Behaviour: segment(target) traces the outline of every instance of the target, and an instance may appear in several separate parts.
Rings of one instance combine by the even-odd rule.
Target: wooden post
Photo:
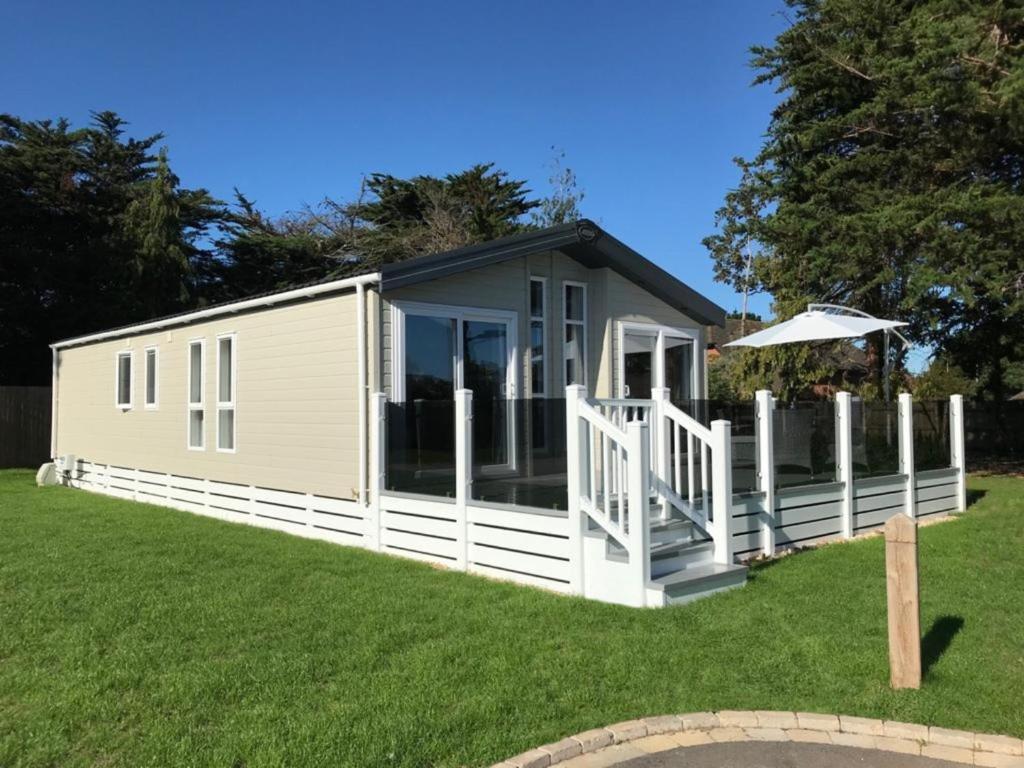
[[[369,458],[369,478],[367,516],[367,548],[380,551],[381,511],[381,493],[385,486],[386,450],[386,413],[387,395],[378,392],[371,395],[370,403],[369,438],[370,445]]]
[[[584,567],[583,536],[585,522],[580,506],[582,476],[581,469],[583,446],[579,413],[579,404],[586,399],[586,388],[579,385],[566,386],[566,441],[567,463],[567,506],[569,522],[569,542],[570,564],[569,569],[570,591],[574,594],[584,595]]]
[[[458,389],[455,394],[456,452],[455,463],[455,506],[457,527],[458,547],[455,566],[464,570],[468,568],[468,518],[467,505],[471,498],[472,476],[472,403],[473,391],[466,389]]]
[[[634,584],[637,588],[637,607],[646,606],[646,591],[650,576],[650,490],[649,486],[650,468],[650,447],[649,427],[647,423],[638,421],[629,421],[626,426],[628,463],[627,468],[629,567]]]
[[[766,556],[773,556],[776,548],[775,525],[775,478],[773,441],[774,401],[770,390],[759,390],[755,393],[756,411],[756,424],[757,470],[758,488],[764,495],[764,515],[762,516],[761,531],[762,552]]]
[[[917,522],[904,515],[893,515],[885,525],[889,652],[890,658],[891,686],[896,689],[907,688],[919,689],[921,681],[921,648],[918,561],[918,539]]]
[[[911,518],[916,517],[916,487],[913,434],[913,407],[912,396],[908,393],[901,393],[898,397],[898,438],[900,471],[905,477],[905,496],[904,513]]]
[[[957,472],[956,496],[957,500],[957,511],[963,513],[966,509],[966,470],[963,395],[955,394],[950,397],[950,435],[951,465]]]
[[[731,530],[732,494],[732,459],[731,422],[724,420],[716,420],[711,423],[712,441],[711,449],[712,455],[712,508],[713,518],[711,526],[714,546],[714,562],[731,566],[734,559],[734,549]]]
[[[837,392],[835,406],[836,479],[843,483],[841,501],[841,530],[843,538],[852,538],[854,534],[854,484],[852,438],[852,395],[847,392]]]

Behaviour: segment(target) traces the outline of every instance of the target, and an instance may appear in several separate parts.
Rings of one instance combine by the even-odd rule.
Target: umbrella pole
[[[884,357],[883,364],[883,377],[884,397],[886,402],[891,401],[890,368],[890,334],[888,330],[884,330],[884,336],[883,353]]]

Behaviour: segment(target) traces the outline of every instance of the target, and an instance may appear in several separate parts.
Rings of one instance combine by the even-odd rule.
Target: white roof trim
[[[163,328],[191,323],[195,321],[305,298],[310,298],[323,294],[367,284],[380,282],[380,273],[370,273],[285,291],[199,310],[183,314],[65,340],[50,345],[54,350],[119,337],[138,334]]]

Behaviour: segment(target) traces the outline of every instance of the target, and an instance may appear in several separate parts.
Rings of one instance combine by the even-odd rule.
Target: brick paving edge
[[[636,719],[589,730],[531,750],[496,764],[491,768],[546,768],[564,763],[580,763],[587,754],[607,752],[612,761],[601,764],[614,765],[616,754],[621,754],[621,762],[635,758],[638,753],[653,753],[671,749],[725,741],[814,742],[917,755],[990,768],[1024,768],[1024,740],[1019,738],[852,716],[801,712],[724,710],[719,712],[701,712]]]

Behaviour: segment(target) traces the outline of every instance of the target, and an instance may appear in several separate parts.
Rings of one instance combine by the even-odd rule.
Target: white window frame
[[[132,410],[134,406],[134,378],[135,374],[134,359],[134,350],[118,350],[115,355],[115,363],[114,402],[115,408],[124,411]],[[120,367],[122,358],[127,358],[129,361],[129,376],[128,399],[125,403],[120,400]]]
[[[462,388],[464,383],[462,354],[463,338],[462,322],[466,320],[499,321],[507,323],[507,366],[506,397],[511,401],[517,397],[519,368],[517,346],[518,313],[513,310],[490,309],[407,301],[394,301],[391,305],[391,400],[396,403],[405,403],[405,314],[424,315],[456,320],[456,341],[453,363],[455,373],[454,386],[456,390]]]
[[[144,409],[149,410],[157,410],[159,406],[159,371],[160,367],[159,348],[152,345],[144,348],[144,353],[143,357],[144,365]],[[149,374],[148,357],[151,352],[154,357],[153,382],[153,390],[154,398],[153,402],[148,402],[149,384]]]
[[[205,338],[191,338],[186,346],[186,375],[185,379],[186,393],[186,446],[189,451],[206,451],[205,437],[207,424],[205,416],[206,372],[207,362]],[[196,402],[191,401],[192,361],[192,348],[198,345],[201,350],[201,356],[199,376],[200,384],[200,400]],[[203,422],[200,434],[200,444],[196,446],[192,445],[191,436],[191,416],[193,411],[203,411]]]
[[[237,453],[237,358],[238,354],[237,333],[230,332],[217,335],[216,344],[216,451],[222,453]],[[220,389],[221,375],[221,342],[226,339],[231,339],[231,398],[227,401],[222,401]],[[221,448],[221,412],[228,410],[233,411],[232,426],[232,448]]]
[[[481,467],[482,471],[497,473],[516,470],[518,462],[514,402],[517,396],[520,371],[517,334],[519,313],[513,310],[490,309],[407,301],[394,301],[391,305],[391,401],[397,403],[405,403],[405,314],[439,317],[456,320],[456,338],[452,363],[454,368],[454,389],[458,392],[464,385],[464,361],[462,352],[464,343],[463,326],[464,321],[504,322],[506,326],[507,360],[505,390],[505,395],[508,405],[508,464]]]
[[[546,319],[548,312],[548,277],[530,275],[529,280],[529,289],[527,299],[529,318],[527,341],[530,378],[529,397],[547,397],[548,362],[549,358],[548,341],[548,332]],[[535,322],[539,322],[541,326],[541,345],[540,360],[542,373],[539,391],[535,391],[536,387],[533,378],[533,365],[535,361],[532,343],[532,327]],[[532,299],[532,289],[535,282],[541,285],[541,312],[539,316],[533,314]]]
[[[699,355],[699,329],[690,327],[675,327],[657,324],[628,321],[617,321],[617,369],[618,373],[616,388],[619,398],[626,398],[625,387],[625,359],[624,338],[627,332],[631,331],[643,333],[653,336],[656,342],[653,354],[652,388],[665,388],[664,358],[666,337],[683,338],[691,340],[693,345],[693,364],[691,389],[696,399],[700,399],[702,392],[699,384],[704,363],[703,356]]]
[[[563,280],[561,293],[562,317],[561,338],[562,358],[563,390],[570,384],[567,373],[568,359],[565,354],[566,347],[565,330],[568,325],[575,325],[582,328],[582,343],[580,347],[582,377],[582,381],[577,383],[589,388],[588,353],[589,338],[588,327],[589,312],[587,284],[579,281]],[[566,297],[566,287],[580,287],[582,295],[582,320],[569,319],[567,314],[568,304]]]

